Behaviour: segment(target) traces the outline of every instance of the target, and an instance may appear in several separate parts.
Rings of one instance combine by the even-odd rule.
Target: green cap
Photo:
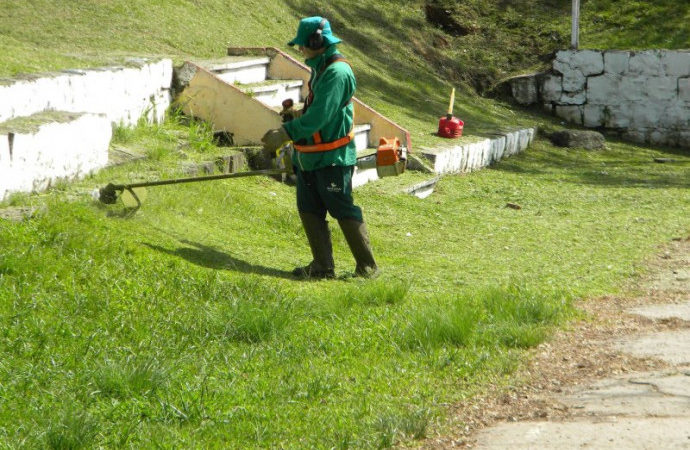
[[[327,47],[333,44],[341,42],[341,40],[332,34],[330,24],[328,20],[318,16],[305,18],[300,21],[297,32],[296,37],[287,44],[291,46],[296,45],[304,47],[309,47],[309,37],[318,30],[322,21],[324,22],[321,34],[323,38],[323,47]]]

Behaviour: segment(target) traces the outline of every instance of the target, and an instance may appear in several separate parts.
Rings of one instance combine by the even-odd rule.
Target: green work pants
[[[352,177],[354,170],[354,166],[329,166],[321,169],[309,171],[303,171],[295,166],[295,172],[297,180],[297,206],[299,212],[312,214],[325,219],[327,211],[336,220],[352,219],[363,223],[362,209],[354,204],[352,193]]]

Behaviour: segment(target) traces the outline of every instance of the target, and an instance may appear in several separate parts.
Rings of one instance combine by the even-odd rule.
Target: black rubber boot
[[[356,261],[355,276],[359,276],[369,278],[375,278],[378,274],[378,268],[373,255],[367,230],[365,223],[350,219],[339,220],[339,223],[350,249]]]
[[[305,213],[300,213],[300,217],[307,236],[313,259],[307,266],[295,268],[292,272],[293,276],[302,279],[314,279],[335,278],[334,263],[332,253],[332,246],[330,232],[327,221],[313,214]]]

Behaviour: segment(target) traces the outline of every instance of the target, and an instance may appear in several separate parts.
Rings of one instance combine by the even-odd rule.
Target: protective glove
[[[282,102],[282,109],[280,113],[279,113],[284,123],[295,119],[302,115],[302,111],[294,108],[294,101],[291,99],[287,99]]]
[[[281,128],[269,130],[261,139],[264,146],[265,151],[275,155],[276,150],[291,140],[291,138],[282,126]]]

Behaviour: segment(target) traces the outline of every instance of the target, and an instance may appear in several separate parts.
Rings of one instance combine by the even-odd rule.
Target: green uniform
[[[305,61],[312,70],[310,82],[313,94],[313,101],[302,116],[283,125],[285,129],[295,143],[314,144],[313,134],[320,131],[323,142],[330,142],[346,136],[351,130],[354,122],[354,107],[350,101],[356,89],[356,83],[354,75],[349,65],[344,62],[335,62],[324,68],[331,57],[337,53],[336,45],[332,45],[322,54]],[[356,162],[356,149],[354,139],[349,144],[334,150],[310,153],[294,152],[293,157],[293,165],[304,171],[308,171],[330,166],[354,166]]]
[[[352,131],[354,120],[354,107],[351,100],[356,88],[355,77],[349,65],[345,62],[327,63],[337,52],[335,45],[331,45],[324,53],[305,61],[312,70],[310,81],[313,99],[303,115],[284,124],[284,128],[296,144],[311,145],[315,143],[313,136],[316,132],[320,132],[322,142],[327,143],[335,141],[348,135]],[[348,143],[333,150],[314,152],[301,152],[296,150],[293,154],[293,164],[297,178],[297,204],[299,212],[313,214],[325,218],[327,210],[335,219],[353,219],[359,222],[363,222],[361,209],[354,204],[352,196],[352,177],[356,160],[356,148],[354,139]]]

